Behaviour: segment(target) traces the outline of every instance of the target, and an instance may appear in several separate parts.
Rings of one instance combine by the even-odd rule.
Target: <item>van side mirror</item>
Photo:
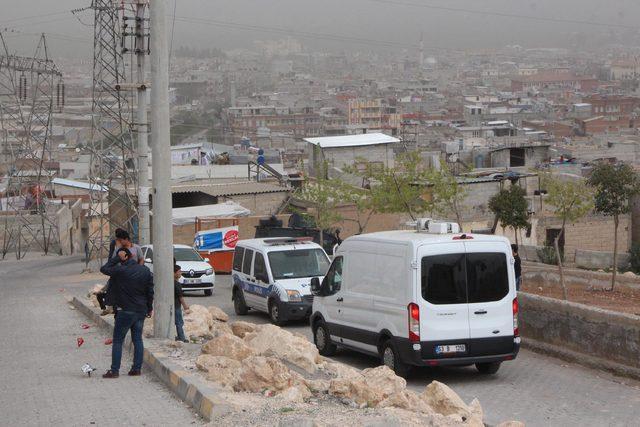
[[[321,296],[321,283],[319,278],[314,276],[311,280],[310,285],[311,291],[313,295],[317,296]]]

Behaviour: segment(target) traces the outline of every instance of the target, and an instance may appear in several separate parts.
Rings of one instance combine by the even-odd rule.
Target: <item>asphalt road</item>
[[[524,422],[529,426],[640,426],[640,383],[521,349],[518,359],[503,364],[496,376],[480,376],[473,367],[463,368],[428,368],[416,370],[408,382],[410,388],[420,392],[433,380],[438,380],[450,386],[469,403],[476,396],[484,407],[487,423],[496,424],[501,421],[516,419]],[[198,293],[187,297],[189,304],[215,305],[223,309],[232,318],[257,323],[269,323],[267,314],[252,311],[246,316],[235,316],[231,299],[231,281],[229,275],[218,275],[216,289],[213,296],[205,297]],[[378,360],[352,351],[340,350],[335,359],[359,368],[378,366]],[[295,322],[284,327],[289,330],[303,334],[311,340],[313,335],[307,322]]]

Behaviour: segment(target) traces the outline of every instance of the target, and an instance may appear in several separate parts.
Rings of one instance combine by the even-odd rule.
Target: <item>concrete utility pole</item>
[[[174,318],[173,251],[171,177],[170,136],[169,81],[169,71],[166,14],[166,0],[151,0],[150,5],[151,39],[151,72],[153,89],[151,95],[152,163],[153,225],[154,265],[155,298],[154,311],[154,337],[159,338],[171,338]]]
[[[139,240],[142,245],[150,243],[149,186],[148,136],[149,128],[147,113],[147,88],[145,66],[148,53],[146,33],[147,27],[145,17],[148,0],[138,0],[136,7],[136,23],[135,27],[136,39],[137,79],[137,128],[138,150],[138,171],[139,189],[138,193],[139,233]]]

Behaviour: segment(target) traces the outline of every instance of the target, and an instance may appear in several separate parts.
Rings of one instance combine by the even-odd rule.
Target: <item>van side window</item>
[[[243,262],[244,248],[242,247],[236,247],[234,252],[233,263],[233,270],[237,271],[241,271],[242,264]]]
[[[498,301],[504,298],[509,293],[509,285],[506,254],[502,253],[467,253],[466,258],[468,300],[469,303],[481,303],[485,302]]]
[[[334,260],[329,269],[324,279],[323,284],[326,284],[327,295],[332,295],[336,293],[340,290],[342,283],[343,256],[337,256]]]
[[[256,251],[254,262],[254,277],[258,280],[268,284],[269,280],[268,275],[264,258],[262,254]]]
[[[245,249],[245,253],[243,262],[242,271],[245,274],[250,275],[251,273],[251,269],[253,254],[254,251],[249,249]]]
[[[466,266],[464,254],[448,254],[442,255],[423,257],[421,264],[421,289],[422,297],[427,301],[433,304],[454,304],[467,303],[466,284]]]

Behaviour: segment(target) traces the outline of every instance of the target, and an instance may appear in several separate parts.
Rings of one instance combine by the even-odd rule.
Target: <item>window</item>
[[[522,148],[511,148],[510,151],[510,167],[521,167],[525,166],[525,150]]]
[[[174,248],[173,254],[175,261],[183,261],[202,262],[203,260],[201,256],[194,250],[190,248]]]
[[[242,263],[243,262],[244,248],[240,247],[236,247],[234,252],[233,263],[233,270],[237,271],[241,271]]]
[[[271,272],[274,280],[321,276],[324,276],[329,266],[329,261],[324,251],[320,249],[307,249],[303,250],[296,250],[274,251],[268,253],[269,262],[271,267]]]
[[[269,283],[269,279],[264,258],[262,254],[256,251],[254,262],[254,277],[259,280],[265,283]]]
[[[151,262],[153,262],[153,250],[151,248],[147,248],[147,250],[145,256],[145,260],[147,259],[151,259]]]
[[[467,284],[468,303],[481,303],[485,302],[498,301],[504,298],[509,293],[509,286],[506,255],[503,253],[467,253],[466,258]]]
[[[423,299],[433,304],[458,304],[467,302],[466,287],[465,254],[448,254],[426,257],[422,258],[421,286]]]
[[[323,287],[326,287],[326,295],[332,295],[336,293],[340,290],[342,282],[342,277],[343,257],[339,256],[335,258],[328,271],[323,282]]]
[[[245,251],[243,263],[242,268],[242,272],[245,274],[250,275],[251,273],[251,265],[254,251],[249,249],[246,249]]]
[[[509,292],[508,267],[506,253],[470,253],[468,254],[451,254],[426,257],[422,259],[421,285],[423,298],[433,304],[447,304],[480,303],[502,300]]]

